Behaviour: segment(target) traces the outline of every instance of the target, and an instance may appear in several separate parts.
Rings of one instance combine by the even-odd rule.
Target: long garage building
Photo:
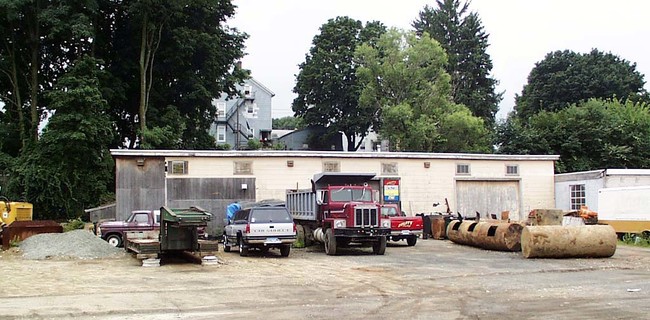
[[[507,210],[512,220],[524,220],[531,209],[538,208],[553,208],[555,204],[554,193],[554,163],[560,157],[553,155],[521,155],[367,152],[249,151],[134,150],[130,149],[115,149],[111,151],[116,163],[116,215],[118,219],[125,219],[132,210],[155,209],[165,205],[172,207],[199,206],[213,213],[214,218],[208,231],[213,234],[222,228],[226,205],[234,201],[251,202],[269,199],[284,199],[286,189],[311,189],[311,178],[318,172],[335,172],[374,173],[377,177],[371,182],[381,202],[398,202],[409,215],[446,211],[445,200],[452,211],[471,217],[479,213],[483,216],[500,214]]]

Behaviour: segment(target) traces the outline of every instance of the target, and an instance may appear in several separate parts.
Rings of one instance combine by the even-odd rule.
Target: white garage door
[[[515,220],[519,220],[519,209],[520,205],[519,194],[519,181],[456,181],[457,209],[453,211],[459,211],[463,216],[472,217],[476,217],[476,212],[480,213],[482,218],[487,217],[494,213],[500,220],[502,211],[509,211],[509,218]]]

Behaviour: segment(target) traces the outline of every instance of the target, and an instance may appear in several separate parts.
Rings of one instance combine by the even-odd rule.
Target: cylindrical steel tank
[[[471,220],[464,220],[462,221],[456,220],[450,222],[447,228],[447,237],[452,241],[459,244],[475,246],[475,240],[473,236],[477,229],[483,222],[478,222]]]
[[[454,242],[461,244],[474,246],[489,250],[510,251],[521,251],[520,239],[523,227],[521,224],[496,221],[481,221],[479,222],[466,220],[464,221],[451,221],[447,229],[447,237]]]
[[[521,239],[522,251],[525,258],[556,258],[611,257],[615,253],[617,242],[617,236],[615,231],[611,226],[605,225],[589,225],[585,226],[528,226],[523,229]]]
[[[475,244],[483,249],[503,251],[521,251],[521,235],[523,227],[521,224],[515,223],[496,222],[485,222],[481,223],[473,235]]]

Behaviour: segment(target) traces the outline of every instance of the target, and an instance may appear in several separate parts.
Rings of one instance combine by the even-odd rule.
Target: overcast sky
[[[513,107],[515,94],[520,93],[530,71],[548,52],[567,49],[583,53],[589,52],[593,48],[612,53],[637,65],[637,70],[645,75],[646,89],[650,90],[648,82],[650,75],[650,1],[636,0],[605,1],[601,0],[547,0],[541,1],[525,0],[473,0],[469,9],[478,13],[489,36],[489,53],[493,62],[492,76],[500,82],[496,90],[505,94],[498,117],[504,117]],[[227,24],[249,34],[249,38],[246,42],[246,56],[243,61],[244,67],[251,70],[253,77],[272,90],[276,95],[273,100],[273,118],[292,116],[291,104],[295,96],[292,92],[299,64],[304,61],[314,36],[318,34],[320,26],[336,16],[346,16],[363,21],[379,20],[389,27],[411,30],[411,25],[425,5],[436,6],[435,1],[407,0],[232,0],[237,7],[236,17]]]

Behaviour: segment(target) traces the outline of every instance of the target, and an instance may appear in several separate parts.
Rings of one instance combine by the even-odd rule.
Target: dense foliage
[[[303,119],[300,117],[294,117],[289,116],[285,117],[272,119],[272,128],[282,130],[294,130],[301,129],[305,127]]]
[[[62,1],[58,0],[0,0],[0,99],[5,109],[0,111],[0,183],[9,186],[1,191],[11,197],[33,202],[39,216],[58,219],[78,216],[82,209],[98,204],[113,191],[113,165],[108,148],[175,148],[212,149],[217,146],[207,131],[217,111],[211,100],[224,94],[236,95],[235,85],[248,77],[248,72],[236,66],[236,62],[243,57],[245,34],[227,26],[226,21],[234,15],[235,9],[230,0],[141,0],[137,1],[107,0]]]
[[[650,168],[650,109],[647,104],[628,101],[624,103],[617,100],[609,100],[591,99],[555,112],[542,111],[524,120],[513,117],[499,127],[499,152],[511,154],[557,154],[561,157],[555,166],[558,173],[589,170],[603,168]]]
[[[356,65],[353,60],[356,48],[364,42],[372,43],[385,31],[385,27],[380,22],[369,22],[364,25],[361,21],[352,19],[348,17],[337,17],[322,25],[319,34],[314,37],[311,48],[300,68],[293,91],[298,95],[294,100],[292,108],[296,116],[300,116],[307,126],[322,126],[327,128],[330,134],[344,132],[348,141],[348,150],[356,150],[372,125],[373,113],[359,106],[359,96],[361,89],[356,76]]]
[[[644,88],[643,75],[636,70],[636,64],[626,61],[611,53],[604,53],[595,49],[588,53],[582,54],[567,50],[548,53],[544,59],[536,64],[528,76],[528,81],[521,94],[517,96],[515,109],[517,118],[525,119],[541,111],[559,111],[573,104],[593,98],[600,98],[605,99],[614,98],[618,99],[650,102],[648,95]]]
[[[356,55],[359,65],[357,75],[363,87],[359,101],[360,108],[373,115],[373,129],[378,132],[382,138],[389,140],[391,150],[399,151],[450,152],[486,152],[490,151],[489,134],[482,119],[472,116],[470,111],[464,106],[451,102],[450,93],[450,77],[444,69],[446,56],[440,44],[425,33],[418,37],[413,33],[391,29],[380,37],[375,45],[363,44],[357,50]]]
[[[437,40],[446,52],[448,57],[448,62],[444,69],[451,75],[451,94],[453,102],[467,106],[474,116],[482,118],[487,125],[494,125],[495,115],[498,110],[502,95],[495,92],[497,81],[490,76],[493,65],[487,50],[488,46],[488,36],[477,13],[468,11],[469,2],[462,2],[458,0],[437,0],[437,7],[426,6],[419,14],[418,18],[412,24],[418,34],[428,33],[433,39]]]

